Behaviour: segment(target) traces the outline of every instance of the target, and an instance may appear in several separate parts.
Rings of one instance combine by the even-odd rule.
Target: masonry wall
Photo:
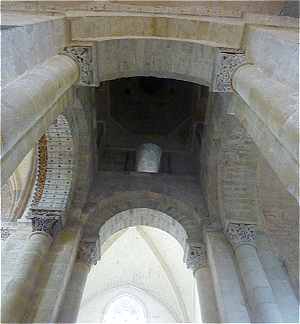
[[[234,114],[234,107],[235,101],[231,101],[234,95],[230,94],[218,94],[211,97],[201,146],[197,148],[199,160],[200,178],[200,184],[207,204],[209,215],[217,222],[225,223],[227,217],[223,210],[226,205],[226,199],[231,199],[227,215],[233,214],[239,207],[235,200],[243,199],[245,207],[252,211],[251,217],[245,217],[246,222],[258,224],[259,231],[265,232],[269,241],[268,249],[272,251],[288,274],[295,293],[298,294],[299,274],[298,258],[299,240],[299,223],[298,216],[299,208],[296,201],[284,188],[278,178],[255,145],[250,156],[249,172],[244,173],[242,177],[238,173],[238,165],[233,161],[224,162],[224,148],[223,143],[226,139],[233,124],[227,121],[231,119],[238,121]],[[227,170],[225,174],[219,166],[225,163]],[[231,188],[224,191],[226,182],[231,184]],[[248,187],[240,188],[240,184],[248,182]],[[232,199],[227,196],[230,190]],[[247,105],[241,100],[240,104]],[[231,162],[234,168],[229,167]],[[240,141],[237,137],[234,141]],[[230,180],[230,173],[233,178]],[[244,198],[243,190],[246,194]]]

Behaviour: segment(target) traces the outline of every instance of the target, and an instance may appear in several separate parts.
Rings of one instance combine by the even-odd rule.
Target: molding
[[[228,239],[234,248],[235,248],[243,244],[254,245],[255,247],[256,235],[256,226],[255,224],[233,223],[229,223],[226,228],[225,230],[225,234]]]
[[[186,264],[188,269],[193,269],[191,270],[195,271],[202,267],[206,267],[208,264],[207,265],[206,247],[203,243],[199,242],[192,242],[188,240],[187,240],[185,249],[184,254],[184,261]]]
[[[64,48],[61,54],[71,57],[74,61],[78,63],[80,71],[80,76],[78,85],[85,86],[90,86],[95,87],[99,86],[99,81],[98,83],[97,75],[96,46],[92,43],[85,43],[83,44],[72,44]]]
[[[233,92],[232,85],[232,78],[233,74],[237,68],[246,63],[246,56],[242,50],[229,49],[223,48],[219,48],[216,54],[215,68],[214,72],[213,81],[213,92]]]

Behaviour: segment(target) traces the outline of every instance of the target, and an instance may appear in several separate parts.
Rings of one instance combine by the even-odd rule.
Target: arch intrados
[[[162,37],[135,37],[125,36],[123,37],[109,37],[94,39],[97,48],[98,80],[100,82],[129,77],[142,76],[149,76],[163,78],[176,79],[210,87],[212,82],[213,69],[215,62],[215,58],[218,46],[214,43],[194,41],[187,39],[181,39]],[[146,55],[147,51],[150,55]]]
[[[99,236],[101,247],[105,242],[106,240],[116,233],[122,230],[130,227],[139,226],[147,226],[156,228],[163,231],[167,233],[177,240],[180,245],[185,249],[186,240],[188,236],[185,230],[181,224],[173,218],[166,214],[158,210],[147,208],[133,208],[118,213],[113,216],[106,221],[101,227],[99,231]]]

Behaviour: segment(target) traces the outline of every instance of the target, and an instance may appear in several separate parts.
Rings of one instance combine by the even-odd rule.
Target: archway
[[[185,250],[186,241],[188,236],[185,230],[181,224],[173,218],[166,214],[158,210],[151,209],[147,208],[133,208],[116,214],[112,217],[107,220],[101,227],[99,233],[99,238],[101,247],[109,237],[120,231],[129,227],[142,226],[150,226],[161,230],[166,232],[175,238],[182,247]]]
[[[189,322],[193,320],[195,310],[199,305],[196,298],[195,282],[192,271],[188,270],[183,261],[186,257],[184,249],[187,236],[181,224],[169,216],[157,210],[144,208],[136,208],[118,213],[102,225],[99,234],[101,245],[101,260],[91,268],[83,294],[82,304],[79,313],[78,322],[95,321],[97,316],[103,320],[108,306],[112,304],[114,300],[126,294],[134,298],[140,298],[146,306],[147,312],[146,321],[151,322],[156,320],[162,322]],[[99,310],[99,315],[96,310]]]
[[[136,191],[117,191],[117,188],[109,187],[114,190],[106,197],[96,197],[96,203],[89,206],[86,212],[90,214],[84,228],[83,239],[88,238],[90,239],[97,238],[103,226],[103,231],[107,230],[112,234],[114,231],[114,217],[121,222],[115,225],[115,229],[133,225],[145,225],[157,227],[168,232],[176,237],[181,244],[184,242],[184,236],[188,241],[202,242],[202,229],[206,216],[204,205],[193,204],[192,197],[187,190],[185,196],[181,194],[181,198],[177,195],[169,191],[169,195],[163,192],[167,187],[161,187],[161,191],[146,191],[142,190]],[[156,217],[149,212],[149,210],[155,210],[165,214],[163,218]],[[127,210],[131,211],[133,217],[114,216]],[[142,209],[144,213],[138,214],[133,210]],[[103,187],[102,194],[103,195],[105,186]],[[145,188],[147,184],[145,180]]]

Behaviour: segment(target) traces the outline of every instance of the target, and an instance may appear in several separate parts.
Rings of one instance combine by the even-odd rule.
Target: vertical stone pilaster
[[[100,257],[99,240],[91,242],[83,241],[79,243],[77,258],[75,262],[70,280],[68,284],[63,304],[58,317],[58,322],[63,323],[72,323],[76,322],[81,301],[82,297],[88,274],[92,265],[96,265],[96,264]]]
[[[233,253],[230,245],[224,235],[221,231],[209,231],[211,230],[205,232],[205,239],[207,247],[207,252],[212,279],[214,285],[218,311],[219,312],[220,322],[229,323],[251,323],[246,305],[245,299],[243,295],[239,277],[237,271]]]
[[[283,321],[279,310],[274,298],[272,289],[269,283],[261,263],[257,254],[255,243],[256,239],[256,226],[252,224],[234,223],[229,223],[225,229],[225,233],[235,252],[237,262],[245,288],[247,299],[250,306],[253,319],[254,322],[269,323],[279,323]]]

